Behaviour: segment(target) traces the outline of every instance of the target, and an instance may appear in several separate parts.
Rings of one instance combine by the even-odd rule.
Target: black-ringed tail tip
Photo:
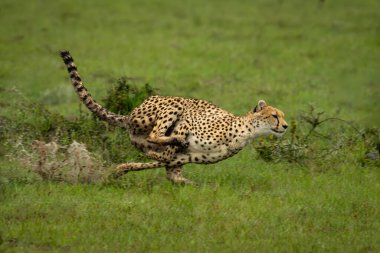
[[[74,70],[78,70],[77,69],[73,62],[74,62],[73,58],[72,57],[69,52],[70,51],[65,50],[61,50],[63,51],[60,51],[60,55],[66,65],[68,69],[68,71],[69,73]]]
[[[60,53],[61,57],[66,57],[64,56],[70,55],[70,54],[68,50],[61,50]]]

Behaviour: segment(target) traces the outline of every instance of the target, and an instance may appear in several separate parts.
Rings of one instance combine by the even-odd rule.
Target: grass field
[[[1,0],[0,9],[0,252],[303,252],[380,252],[380,168],[379,164],[380,50],[380,2],[375,0],[351,1],[260,0],[256,1],[120,1],[15,1]],[[30,153],[32,140],[56,141],[64,146],[76,138],[86,144],[108,171],[120,160],[131,161],[142,159],[126,140],[126,149],[120,146],[125,143],[120,130],[104,135],[90,131],[76,132],[78,128],[69,129],[70,138],[64,139],[58,133],[62,123],[55,114],[70,119],[80,116],[79,102],[69,82],[65,68],[58,55],[60,49],[69,49],[75,59],[82,77],[95,99],[102,101],[111,85],[122,76],[132,77],[139,87],[148,82],[160,95],[175,95],[208,100],[238,115],[243,114],[254,107],[260,98],[284,111],[287,120],[293,126],[282,140],[257,141],[232,158],[210,166],[185,165],[186,177],[196,182],[197,186],[177,186],[167,182],[163,169],[128,174],[120,179],[87,184],[42,179],[22,162],[22,149]],[[311,105],[325,117],[339,118],[321,124],[307,142],[303,142],[311,126],[300,117]],[[108,141],[100,148],[95,139],[100,137]],[[32,106],[40,103],[44,109],[38,110]],[[282,147],[281,152],[273,152],[276,145]]]

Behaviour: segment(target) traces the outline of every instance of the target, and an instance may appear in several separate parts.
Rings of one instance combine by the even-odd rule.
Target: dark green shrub
[[[113,86],[110,90],[108,90],[107,96],[104,100],[105,106],[110,111],[120,114],[127,114],[140,104],[141,104],[143,100],[149,96],[153,95],[154,90],[147,82],[141,89],[136,86],[131,84],[132,79],[127,77],[122,77],[117,80],[117,84]]]
[[[255,144],[255,148],[260,159],[269,162],[277,162],[284,161],[306,165],[318,166],[329,160],[331,166],[334,162],[337,166],[342,163],[358,163],[363,166],[368,165],[380,165],[379,161],[380,145],[379,128],[359,130],[353,123],[337,117],[323,117],[324,112],[318,112],[315,108],[311,106],[309,111],[301,114],[298,120],[293,120],[290,125],[288,133],[281,139],[273,138],[266,138]],[[333,128],[328,124],[334,122]],[[325,169],[318,168],[319,171],[324,171]]]

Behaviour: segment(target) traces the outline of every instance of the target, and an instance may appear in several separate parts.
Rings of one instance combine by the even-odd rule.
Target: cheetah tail
[[[129,117],[125,115],[121,115],[110,112],[104,108],[93,99],[91,95],[86,88],[85,88],[77,70],[77,68],[72,57],[68,51],[64,50],[60,52],[61,57],[66,65],[68,71],[70,76],[71,80],[76,92],[81,100],[87,107],[91,111],[97,116],[101,119],[106,121],[111,124],[121,127],[126,128]]]

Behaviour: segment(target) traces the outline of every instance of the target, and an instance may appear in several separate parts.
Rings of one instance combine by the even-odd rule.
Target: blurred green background
[[[377,0],[355,1],[253,1],[83,1],[5,1],[1,3],[1,66],[0,80],[2,87],[18,87],[28,96],[39,99],[44,103],[51,103],[56,110],[66,114],[73,113],[77,99],[69,87],[66,73],[57,53],[61,49],[70,50],[88,87],[96,97],[103,97],[108,84],[107,79],[125,75],[142,79],[159,89],[159,94],[184,96],[210,100],[228,110],[240,114],[254,106],[258,99],[264,99],[286,112],[289,117],[293,117],[310,103],[328,112],[339,110],[345,119],[358,121],[368,126],[379,125],[378,111],[380,93],[379,74],[380,45],[379,4]]]

